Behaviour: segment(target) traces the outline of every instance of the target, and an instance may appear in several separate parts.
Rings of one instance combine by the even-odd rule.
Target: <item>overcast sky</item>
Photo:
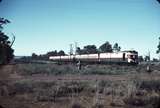
[[[80,47],[90,44],[94,44],[98,47],[105,42],[108,41],[113,45],[117,41],[122,48],[122,50],[128,50],[133,49],[138,51],[140,55],[145,55],[149,50],[153,56],[156,56],[155,52],[156,52],[158,42],[158,38],[160,35],[160,4],[155,0],[3,0],[0,4],[0,16],[9,19],[12,23],[7,25],[4,30],[10,37],[13,32],[16,36],[16,40],[14,46],[15,51],[15,55],[30,55],[34,52],[38,54],[42,54],[48,51],[57,50],[63,49],[67,54],[69,51],[69,44],[72,43],[77,42]]]

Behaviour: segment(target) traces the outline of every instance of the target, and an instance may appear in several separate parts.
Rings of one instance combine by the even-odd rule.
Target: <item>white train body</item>
[[[124,62],[122,63],[133,63],[137,64],[138,62],[138,52],[134,51],[124,51],[120,52],[106,53],[104,53],[90,54],[74,55],[58,56],[50,56],[49,59],[56,62],[70,62],[75,61],[90,62],[97,62],[102,63],[100,62],[106,63],[104,62],[108,63],[111,62],[120,63]]]

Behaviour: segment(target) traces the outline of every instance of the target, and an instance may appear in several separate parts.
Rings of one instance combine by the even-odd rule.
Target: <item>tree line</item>
[[[112,48],[112,44],[111,44],[107,41],[103,44],[98,48],[97,49],[96,45],[87,45],[82,48],[84,49],[82,49],[79,47],[76,48],[76,54],[89,54],[98,53],[113,52],[117,52],[121,50],[121,47],[117,44],[119,43],[115,43],[113,47]]]
[[[87,45],[82,48],[84,49],[82,49],[79,47],[76,48],[76,50],[75,54],[81,54],[79,55],[84,54],[91,54],[98,53],[113,52],[117,52],[121,50],[121,47],[117,44],[119,43],[115,43],[112,48],[112,44],[111,44],[107,41],[103,44],[98,48],[97,49],[96,45]],[[32,59],[41,60],[49,60],[47,59],[51,56],[60,56],[69,55],[67,54],[62,50],[58,51],[56,50],[54,51],[50,51],[45,54],[41,54],[39,55],[35,53],[32,53],[31,59],[32,57]]]
[[[118,43],[116,43],[112,46],[109,41],[107,41],[101,45],[100,46],[98,49],[96,45],[87,45],[82,48],[78,47],[77,46],[75,54],[79,54],[79,55],[83,54],[87,54],[102,53],[106,53],[117,52],[121,51],[121,48]],[[41,54],[39,55],[35,53],[32,53],[31,59],[40,60],[49,60],[47,59],[51,56],[60,56],[69,55],[67,54],[62,50],[59,51],[55,50],[54,51],[50,51],[45,54]],[[144,56],[143,58],[143,56],[139,56],[139,61],[150,61],[150,56],[148,55]],[[159,54],[160,54],[160,36],[159,39],[159,44],[158,42],[156,53]],[[158,60],[154,58],[153,60],[156,61]]]
[[[58,51],[56,50],[54,51],[50,51],[45,54],[41,54],[39,55],[35,53],[32,53],[31,59],[38,60],[49,60],[47,59],[51,56],[62,56],[66,55],[64,51],[62,50]]]

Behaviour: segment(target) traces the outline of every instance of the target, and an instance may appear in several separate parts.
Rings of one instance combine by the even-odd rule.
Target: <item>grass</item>
[[[40,105],[44,104],[46,106],[43,108],[57,107],[57,104],[63,108],[116,108],[121,108],[119,107],[128,108],[138,108],[136,107],[145,108],[159,108],[160,98],[160,80],[153,77],[155,76],[150,77],[150,74],[147,73],[144,68],[145,66],[140,67],[130,66],[105,65],[87,65],[82,67],[82,70],[78,70],[76,66],[71,64],[69,65],[42,64],[19,64],[11,70],[22,76],[22,79],[18,79],[9,81],[0,80],[0,105],[7,107],[8,100],[12,100],[10,104],[13,106],[15,105],[18,108],[22,107],[16,103],[23,103],[24,107],[31,108],[35,108],[44,107],[40,106],[36,107],[35,104]],[[58,77],[62,75],[61,79],[55,80],[49,78],[55,78],[50,76],[50,75]],[[38,77],[39,73],[41,75],[42,79],[33,79]],[[107,75],[106,79],[100,79],[101,77]],[[44,75],[48,75],[44,77],[48,78],[43,80],[43,74]],[[116,79],[112,79],[112,75],[114,75]],[[83,77],[86,77],[85,80],[83,80]],[[128,75],[132,76],[131,79]],[[158,70],[157,72],[152,74],[157,74]],[[65,79],[63,77],[66,75]],[[71,78],[75,76],[75,78]]]
[[[18,64],[17,67],[17,72],[18,70],[19,74],[24,75],[30,75],[39,74],[43,74],[52,75],[50,74],[54,75],[69,74],[74,74],[74,71],[77,70],[72,67],[73,66],[68,65],[64,66],[56,65],[57,66],[50,64]]]
[[[92,75],[90,74],[95,75],[95,74],[102,75],[118,75],[125,74],[129,72],[131,73],[132,71],[132,65],[131,67],[125,66],[120,66],[114,65],[110,66],[104,65],[90,65],[82,66],[82,70],[78,70],[78,67],[77,69],[76,65],[71,64],[67,65],[63,65],[49,64],[18,64],[17,67],[16,71],[20,74],[23,75],[30,75],[28,76],[38,74],[54,75],[58,75],[73,74]]]
[[[142,107],[146,108],[150,106],[150,108],[159,108],[160,96],[159,94],[160,92],[154,85],[157,85],[158,81],[143,81],[140,86],[136,84],[138,83],[137,82],[131,81],[130,82],[126,81],[120,81],[118,82],[99,80],[96,84],[95,81],[63,81],[61,82],[55,81],[48,82],[40,81],[24,80],[22,81],[16,81],[13,83],[5,86],[9,96],[15,97],[16,96],[22,96],[18,98],[20,98],[24,101],[25,99],[29,99],[29,101],[38,102],[54,102],[54,103],[62,101],[66,101],[66,97],[70,101],[80,98],[82,96],[87,98],[90,97],[90,98],[87,102],[88,102],[90,106],[89,108],[105,108],[105,104],[109,105],[113,107],[117,107],[121,106],[128,107],[130,106],[130,108],[135,107]],[[75,101],[71,104],[71,108],[85,108],[85,106],[81,103],[76,103],[79,101]],[[150,83],[152,83],[154,87],[151,89],[147,89],[152,86]],[[26,96],[27,94],[28,98],[21,98]],[[98,99],[98,102],[93,100]],[[107,102],[102,102],[105,101]],[[121,103],[116,103],[119,102]]]
[[[156,90],[156,91],[160,91],[160,80],[146,80],[145,82],[144,80],[140,86],[141,89],[144,89],[149,91]]]

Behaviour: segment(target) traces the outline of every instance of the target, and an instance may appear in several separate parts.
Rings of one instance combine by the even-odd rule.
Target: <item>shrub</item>
[[[99,103],[96,103],[96,104],[91,107],[93,108],[104,108],[104,105]]]
[[[126,105],[140,107],[144,107],[155,108],[159,108],[160,106],[160,96],[159,96],[152,94],[148,95],[150,94],[147,95],[149,96],[134,96],[136,95],[128,97],[123,100]]]
[[[148,103],[146,99],[145,98],[135,97],[129,97],[124,99],[124,103],[127,105],[138,106],[144,106]]]
[[[77,103],[73,103],[71,107],[72,108],[86,108],[84,107],[79,103],[75,102]]]
[[[160,91],[160,80],[145,80],[147,81],[143,81],[140,86],[141,89],[145,89],[151,91],[151,90]]]

